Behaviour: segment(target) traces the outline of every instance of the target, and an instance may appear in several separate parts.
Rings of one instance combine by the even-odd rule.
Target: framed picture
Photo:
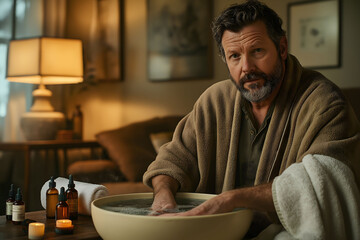
[[[117,81],[121,80],[121,36],[122,0],[67,0],[66,5],[67,10],[66,15],[66,37],[82,39],[84,48],[84,63],[85,67],[84,76],[84,80],[88,82],[111,81]]]
[[[147,7],[148,21],[147,42],[148,52],[147,56],[148,60],[148,76],[151,81],[164,81],[177,79],[206,78],[212,76],[211,41],[211,22],[212,2],[208,0],[147,0]]]
[[[336,0],[329,0],[327,1],[313,1],[293,3],[288,5],[288,25],[289,47],[289,52],[297,57],[302,65],[309,68],[334,68],[340,66],[340,56],[341,52],[340,47],[340,1]]]

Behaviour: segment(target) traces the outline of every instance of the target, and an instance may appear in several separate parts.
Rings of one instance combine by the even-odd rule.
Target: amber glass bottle
[[[83,113],[82,113],[80,105],[77,105],[76,108],[76,110],[74,111],[72,120],[73,124],[73,135],[74,139],[82,139],[83,137]]]
[[[65,188],[63,187],[61,187],[60,192],[58,199],[59,201],[56,206],[55,216],[55,220],[64,219],[69,219],[69,208],[67,203],[66,200]]]
[[[66,191],[67,202],[69,206],[69,211],[70,219],[73,220],[78,218],[78,192],[75,188],[75,186],[72,175],[69,175],[69,181],[68,188]]]
[[[57,206],[58,200],[58,190],[54,187],[56,187],[56,182],[55,182],[53,177],[51,177],[51,179],[49,183],[49,188],[46,193],[46,214],[47,218],[55,218],[56,204]]]
[[[22,196],[20,188],[18,188],[14,203],[13,202],[12,213],[12,222],[17,225],[21,224],[21,222],[25,220],[25,204],[22,200]]]
[[[12,210],[13,204],[15,200],[15,196],[13,184],[12,183],[9,191],[9,196],[7,200],[6,201],[6,219],[8,220],[12,220]]]

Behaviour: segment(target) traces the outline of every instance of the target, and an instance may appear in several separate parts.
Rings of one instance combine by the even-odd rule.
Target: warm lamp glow
[[[46,84],[47,82],[47,85],[52,84],[52,85],[59,84],[65,84],[69,83],[70,84],[75,83],[79,83],[83,81],[82,77],[74,77],[54,76],[45,76],[36,75],[32,76],[12,77],[7,77],[8,82],[9,81],[16,82],[29,83],[36,84],[40,84],[41,81]]]
[[[12,40],[9,45],[8,64],[7,79],[10,81],[37,84],[65,84],[78,83],[83,81],[83,68],[82,45],[81,40],[73,39],[51,38],[30,38],[32,39]]]
[[[39,84],[39,87],[33,91],[34,102],[30,112],[26,113],[22,116],[21,123],[25,136],[29,140],[47,140],[54,139],[58,130],[62,128],[65,122],[63,113],[55,112],[50,102],[50,98],[52,95],[51,91],[45,88],[45,85],[68,84],[79,83],[83,81],[83,52],[81,40],[75,39],[53,38],[42,37],[26,39],[12,40],[9,45],[7,75],[7,81],[35,84]]]

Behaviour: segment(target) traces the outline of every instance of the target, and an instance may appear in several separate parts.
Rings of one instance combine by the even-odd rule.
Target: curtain
[[[20,127],[20,121],[21,115],[27,111],[30,107],[32,86],[30,84],[14,83],[10,83],[9,92],[9,97],[7,107],[7,112],[6,116],[4,120],[3,141],[10,142],[17,141],[21,141],[25,140],[25,139]]]
[[[41,36],[43,29],[43,0],[6,0],[0,2],[0,10],[1,8],[5,17],[6,15],[6,21],[3,21],[1,25],[2,30],[6,31],[7,38],[2,39],[5,41],[12,39],[26,38],[28,37]],[[5,119],[1,122],[3,126],[0,126],[2,134],[1,139],[8,142],[13,141],[20,141],[24,140],[24,137],[20,127],[20,116],[30,108],[32,100],[31,93],[33,86],[29,84],[15,83],[9,83],[7,105],[5,110],[6,114]]]
[[[0,42],[3,37],[5,51],[0,51],[0,58],[4,60],[2,66],[0,66],[0,79],[2,90],[0,90],[0,141],[5,141],[9,142],[16,141],[23,141],[25,139],[20,127],[20,121],[21,115],[30,109],[32,102],[32,97],[31,93],[34,88],[32,84],[16,83],[5,83],[6,61],[7,43],[12,39],[17,39],[44,36],[53,37],[63,37],[65,32],[66,0],[0,0]],[[61,85],[53,88],[50,87],[56,97],[53,97],[55,105],[55,109],[63,110],[62,89]],[[3,112],[7,112],[5,116],[1,117],[1,107]]]
[[[5,78],[6,72],[7,47],[8,43],[11,39],[17,39],[43,36],[56,37],[62,37],[64,32],[63,23],[66,6],[66,0],[0,0],[0,101],[0,141],[8,142],[23,141],[25,139],[20,127],[20,119],[23,113],[28,112],[32,104],[32,91],[36,86],[31,84],[7,82]],[[23,157],[22,153],[0,152],[1,165],[0,172],[0,199],[3,203],[7,197],[8,189],[11,183],[21,187],[23,183]],[[38,197],[38,190],[42,185],[45,180],[53,171],[53,161],[45,161],[50,158],[43,157],[44,152],[35,152],[31,157],[31,176],[37,176],[36,181],[32,181],[29,191],[37,194],[29,196],[31,205],[27,207],[27,211],[36,209],[39,204]],[[54,108],[61,110],[62,106],[61,96]],[[0,215],[4,214],[4,205],[0,205]],[[42,172],[41,176],[35,175],[39,172]]]
[[[8,43],[13,36],[13,19],[14,13],[13,9],[14,5],[13,4],[13,0],[4,0],[0,2],[0,141],[4,140],[3,139],[4,129],[4,123],[7,110],[7,105],[9,94],[9,83],[5,80],[6,74],[6,69],[7,53]]]

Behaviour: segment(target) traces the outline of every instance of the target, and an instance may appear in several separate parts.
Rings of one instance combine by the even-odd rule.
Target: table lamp
[[[65,118],[63,113],[59,112],[55,112],[50,100],[53,93],[44,86],[46,85],[69,84],[79,83],[83,81],[83,50],[81,40],[75,39],[57,38],[40,37],[34,38],[13,40],[9,43],[7,73],[7,81],[26,83],[39,84],[38,88],[33,91],[34,102],[29,112],[24,113],[21,118],[21,127],[27,140],[51,140],[56,138],[57,131],[65,127]]]

